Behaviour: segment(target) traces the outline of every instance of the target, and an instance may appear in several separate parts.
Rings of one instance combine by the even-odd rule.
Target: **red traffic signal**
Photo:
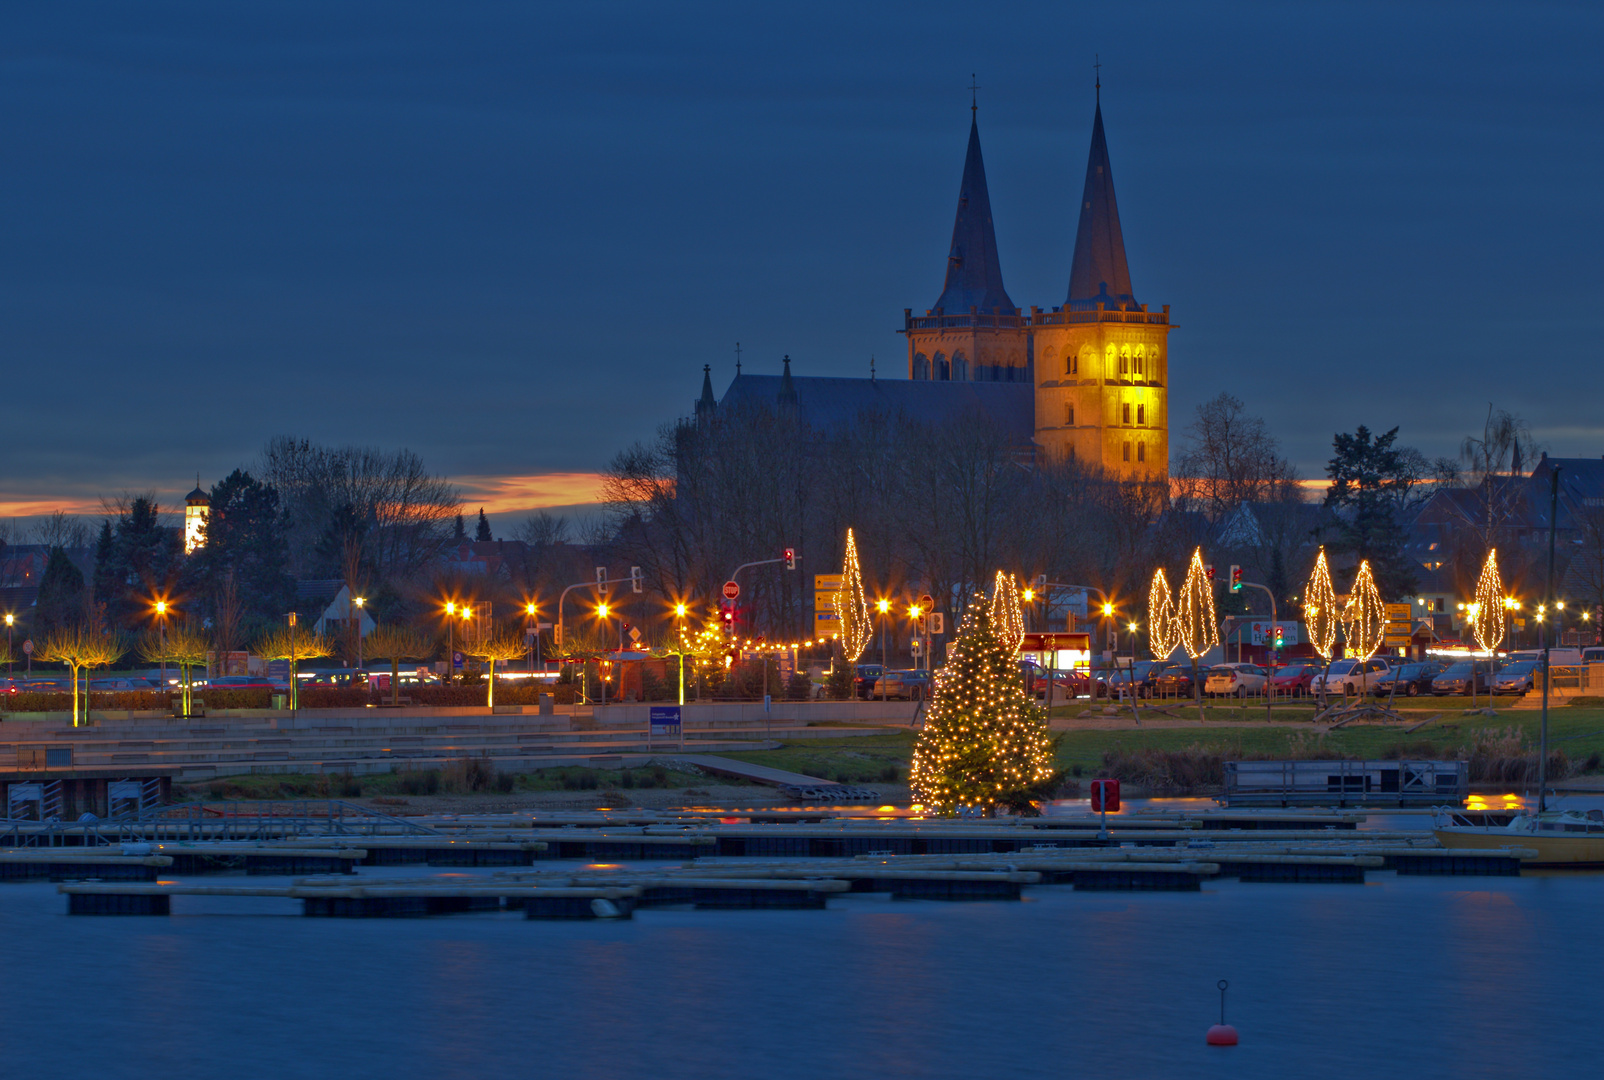
[[[1205,567],[1206,578],[1211,582],[1213,582],[1215,578],[1215,568],[1213,564],[1207,564]]]
[[[784,549],[783,553],[786,570],[794,570],[796,565],[795,550],[789,547]]]

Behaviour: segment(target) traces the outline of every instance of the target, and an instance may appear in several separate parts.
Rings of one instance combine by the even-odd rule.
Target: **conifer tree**
[[[475,539],[479,542],[489,542],[493,540],[492,530],[483,508],[480,508],[477,522]]]
[[[1026,693],[1017,660],[1019,639],[1005,640],[998,632],[1011,624],[1008,591],[1013,583],[1000,581],[990,603],[978,595],[965,614],[945,665],[937,671],[932,699],[911,761],[910,780],[916,799],[929,809],[950,814],[962,807],[977,808],[989,813],[1000,804],[1027,810],[1032,799],[1045,797],[1056,777],[1052,767],[1052,745],[1042,711]]]

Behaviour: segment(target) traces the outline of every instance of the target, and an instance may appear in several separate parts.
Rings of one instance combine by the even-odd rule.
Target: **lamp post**
[[[449,601],[444,605],[448,624],[448,646],[447,669],[443,682],[450,685],[454,680],[454,636],[456,605]]]
[[[167,601],[158,599],[155,603],[155,611],[158,617],[161,648],[160,668],[161,674],[161,686],[164,693],[167,688],[166,665],[166,642],[165,631],[167,611]],[[8,626],[10,617],[8,616]]]
[[[526,605],[526,620],[533,625],[533,636],[528,638],[530,643],[529,654],[530,672],[532,676],[535,669],[535,654],[538,649],[539,633],[539,627],[537,617],[537,607],[535,603],[529,601]]]
[[[357,649],[357,667],[360,671],[364,667],[363,648],[363,637],[361,621],[366,598],[360,597],[354,597],[351,602],[355,605],[357,612],[354,618]],[[350,613],[348,608],[348,618]]]
[[[886,674],[888,654],[887,643],[886,616],[891,606],[888,600],[882,599],[877,602],[877,607],[880,615],[882,644],[882,675],[880,681],[881,686],[882,702],[887,701],[887,683]]]
[[[607,679],[605,667],[606,661],[598,659],[598,673],[600,685],[600,702],[604,707],[606,703]],[[606,639],[605,635],[610,628],[608,623],[609,613],[609,605],[605,602],[599,602],[597,608],[597,614],[603,625],[603,643]]]
[[[7,630],[8,643],[7,660],[8,676],[12,675],[14,662],[13,655],[13,641],[15,618],[13,613],[6,613],[4,619]]]
[[[923,612],[922,606],[913,603],[908,609],[910,618],[913,622],[913,634],[916,642],[920,640],[919,621]],[[927,659],[925,655],[926,649],[920,648],[920,654],[916,659],[915,669],[920,671]]]

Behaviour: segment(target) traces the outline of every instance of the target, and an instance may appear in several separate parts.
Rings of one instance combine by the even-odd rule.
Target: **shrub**
[[[454,760],[447,766],[441,779],[441,786],[447,793],[470,793],[490,790],[496,782],[496,771],[493,763],[486,758],[480,757],[475,758],[463,757]]]
[[[408,795],[434,795],[439,791],[441,778],[438,770],[408,770],[396,772],[401,792]]]

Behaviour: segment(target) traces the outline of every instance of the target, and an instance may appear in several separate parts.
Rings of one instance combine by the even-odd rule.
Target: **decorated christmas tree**
[[[1020,639],[1017,624],[1018,601],[1014,582],[1001,574],[990,602],[978,595],[965,614],[945,665],[936,672],[933,694],[922,731],[914,747],[910,776],[914,797],[928,809],[945,814],[970,807],[989,813],[1001,804],[1024,811],[1034,799],[1044,798],[1053,778],[1052,747],[1042,710],[1027,696],[1017,658]]]

